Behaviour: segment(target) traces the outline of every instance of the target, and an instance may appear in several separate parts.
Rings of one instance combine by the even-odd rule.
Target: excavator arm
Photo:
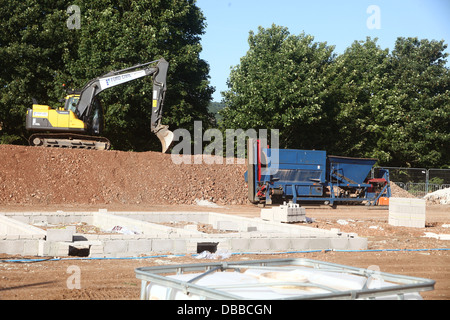
[[[93,102],[96,96],[103,91],[109,88],[126,83],[133,80],[147,76],[153,76],[153,84],[151,116],[151,130],[159,139],[162,145],[162,152],[165,153],[173,142],[173,133],[169,130],[167,125],[161,124],[164,101],[167,86],[166,85],[167,74],[169,63],[163,58],[159,60],[137,65],[132,67],[116,71],[112,71],[102,76],[88,82],[81,91],[79,100],[75,112],[78,118],[88,123],[93,106]],[[156,66],[151,65],[157,62]]]
[[[151,125],[151,130],[159,139],[161,143],[162,147],[162,152],[166,153],[168,149],[171,145],[174,138],[174,134],[170,131],[168,126],[161,123],[166,90],[166,85],[167,71],[169,64],[165,60],[161,61],[158,65],[159,70],[157,74],[155,75],[153,83]]]

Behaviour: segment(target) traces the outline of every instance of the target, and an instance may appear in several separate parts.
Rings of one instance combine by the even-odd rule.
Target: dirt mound
[[[171,155],[154,152],[136,153],[132,152],[59,149],[5,145],[0,145],[0,204],[155,204],[195,204],[195,200],[202,199],[219,204],[243,204],[247,202],[247,190],[243,175],[247,166],[240,164],[216,164],[193,164],[177,164],[172,161]]]
[[[390,182],[391,191],[392,197],[407,198],[416,198],[416,197],[396,184],[394,182]]]

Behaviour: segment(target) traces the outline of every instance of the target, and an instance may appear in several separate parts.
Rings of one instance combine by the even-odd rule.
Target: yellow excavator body
[[[47,105],[32,104],[32,109],[27,112],[33,112],[33,118],[37,120],[35,120],[35,124],[42,122],[46,122],[55,130],[80,131],[85,131],[86,126],[84,122],[76,117],[73,111],[69,110],[60,110],[54,109]]]

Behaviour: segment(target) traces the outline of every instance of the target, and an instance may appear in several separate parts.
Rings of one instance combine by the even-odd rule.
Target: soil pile
[[[392,197],[405,198],[416,198],[416,197],[396,184],[395,183],[391,181],[390,184]]]
[[[229,164],[223,158],[223,164],[209,164],[202,161],[197,165],[191,156],[186,163],[176,164],[171,155],[154,152],[135,153],[131,152],[70,149],[58,149],[5,145],[0,145],[0,204],[156,204],[194,204],[199,200],[206,200],[222,205],[247,203],[247,189],[244,176],[247,167],[243,164]]]

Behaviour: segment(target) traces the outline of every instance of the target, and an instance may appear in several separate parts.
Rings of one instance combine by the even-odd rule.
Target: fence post
[[[428,194],[429,178],[429,169],[427,169],[426,172],[426,181],[425,190],[425,194]]]

